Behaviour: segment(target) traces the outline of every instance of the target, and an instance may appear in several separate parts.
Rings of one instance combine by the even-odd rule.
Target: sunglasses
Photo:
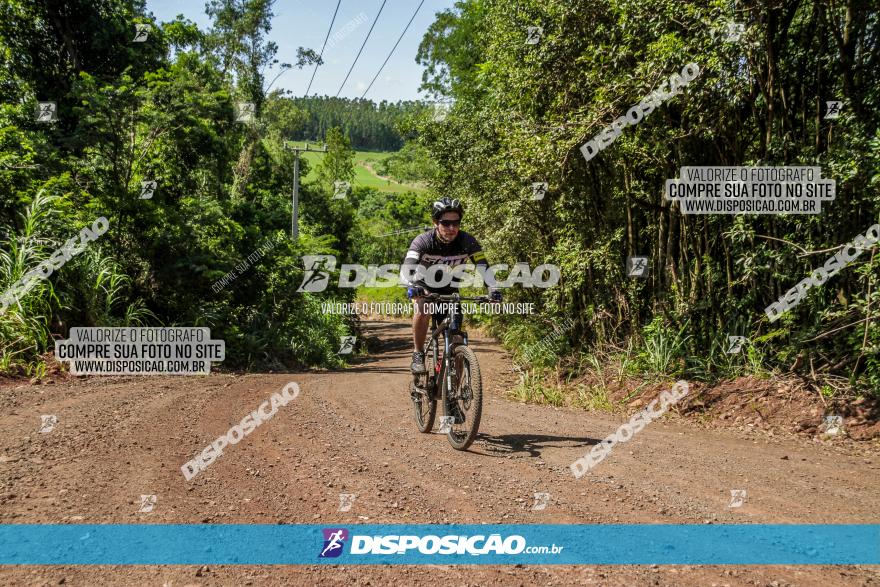
[[[460,226],[461,222],[461,220],[439,220],[439,222],[442,226],[447,227],[455,226],[456,227]]]

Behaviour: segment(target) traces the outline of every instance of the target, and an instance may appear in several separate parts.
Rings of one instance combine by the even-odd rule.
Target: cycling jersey
[[[451,243],[443,243],[436,234],[435,228],[416,237],[412,242],[406,255],[401,271],[401,277],[410,286],[421,286],[430,292],[446,295],[459,290],[451,284],[460,283],[460,279],[454,277],[449,286],[438,288],[430,288],[426,286],[424,280],[414,273],[413,265],[419,265],[426,270],[433,265],[441,264],[453,267],[464,263],[470,260],[474,265],[488,267],[488,263],[478,241],[471,235],[461,230]]]

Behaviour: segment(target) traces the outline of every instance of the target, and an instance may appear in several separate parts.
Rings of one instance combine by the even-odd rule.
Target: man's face
[[[436,228],[444,241],[449,242],[455,239],[459,233],[460,223],[460,215],[456,212],[445,212],[439,220],[434,222]]]

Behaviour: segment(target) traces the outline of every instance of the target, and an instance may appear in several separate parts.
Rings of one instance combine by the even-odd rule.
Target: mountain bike
[[[436,414],[438,401],[442,401],[445,423],[442,419],[441,431],[448,426],[447,439],[456,450],[466,450],[476,438],[481,417],[482,405],[482,385],[480,368],[474,351],[468,347],[468,334],[461,329],[460,316],[457,311],[460,301],[492,302],[487,296],[464,297],[456,293],[451,295],[429,294],[425,296],[426,301],[449,304],[445,316],[438,320],[438,314],[433,314],[431,321],[431,334],[424,347],[426,373],[414,374],[410,387],[410,393],[414,408],[416,424],[420,432],[429,433],[432,429]]]

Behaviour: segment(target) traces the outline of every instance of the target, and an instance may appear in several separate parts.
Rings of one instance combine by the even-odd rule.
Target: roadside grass
[[[515,361],[522,381],[507,393],[513,399],[534,403],[569,406],[593,411],[614,412],[626,409],[646,388],[661,382],[679,378],[711,384],[744,376],[766,379],[775,374],[766,368],[766,341],[764,337],[748,337],[738,353],[729,352],[728,332],[718,332],[708,341],[697,341],[685,334],[687,325],[675,326],[656,320],[645,327],[641,335],[630,338],[625,348],[606,343],[588,350],[574,350],[564,334],[553,338],[553,344],[539,345],[535,342],[546,328],[529,322],[512,325],[499,334]],[[824,398],[834,397],[836,388],[825,384],[820,392]]]
[[[521,375],[521,382],[516,386],[505,393],[507,395],[518,401],[529,403],[547,404],[555,406],[561,406],[566,404],[566,395],[558,386],[546,385],[544,379],[539,372],[523,372]]]
[[[408,305],[412,303],[407,297],[407,291],[405,287],[399,286],[384,288],[375,288],[360,286],[356,291],[356,301],[360,303],[403,303]]]

